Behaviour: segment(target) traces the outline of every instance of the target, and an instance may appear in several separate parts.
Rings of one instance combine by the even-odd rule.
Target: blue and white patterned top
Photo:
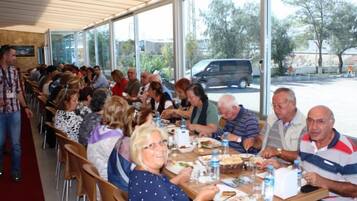
[[[167,177],[160,175],[153,174],[147,171],[138,170],[134,169],[130,174],[129,183],[129,201],[189,201],[189,199],[185,193],[177,186],[169,181]]]

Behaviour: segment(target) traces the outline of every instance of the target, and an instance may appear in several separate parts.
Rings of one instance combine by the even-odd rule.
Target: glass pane
[[[110,43],[109,28],[109,24],[107,24],[96,28],[97,43],[98,53],[98,63],[102,68],[105,73],[106,74],[110,74],[111,70],[110,59]]]
[[[357,99],[357,95],[353,92],[357,87],[357,83],[354,78],[357,67],[357,49],[350,46],[357,43],[356,35],[356,12],[349,12],[357,9],[357,1],[327,1],[319,1],[323,5],[316,5],[314,0],[303,6],[299,1],[288,1],[274,0],[272,3],[273,26],[272,33],[272,57],[274,64],[272,71],[272,89],[283,86],[291,88],[295,91],[297,99],[297,107],[306,115],[309,110],[314,106],[319,105],[326,105],[334,112],[335,118],[335,128],[341,133],[357,137],[357,125],[355,122],[357,110],[355,103]],[[316,22],[317,29],[310,22]],[[311,15],[306,15],[308,8]]]
[[[74,39],[74,32],[66,32],[62,31],[64,32],[51,32],[52,46],[52,54],[53,64],[56,65],[61,64],[59,63],[71,64],[75,62],[75,55],[74,50],[75,46]]]
[[[76,39],[77,47],[77,54],[76,52],[77,58],[76,65],[80,67],[80,66],[84,65],[84,54],[85,56],[84,51],[85,51],[84,48],[83,44],[84,40],[84,36],[83,32],[78,32],[77,35]]]
[[[124,72],[126,72],[129,67],[135,67],[135,52],[134,29],[134,22],[133,17],[130,17],[114,22],[114,36],[115,60],[116,64],[114,68],[122,70]]]
[[[247,108],[255,111],[259,111],[259,102],[260,98],[259,91],[260,86],[258,65],[260,56],[259,46],[260,22],[260,0],[230,0],[220,1],[208,0],[204,1],[200,0],[184,0],[184,13],[185,61],[185,77],[191,78],[195,82],[199,82],[205,87],[210,99],[216,101],[224,94],[229,93],[237,97],[239,102]]]
[[[174,71],[173,48],[173,29],[172,6],[173,5],[170,4],[139,14],[138,17],[140,55],[140,59],[141,69],[151,72],[158,71],[163,79],[172,80],[174,79]]]
[[[94,29],[90,29],[92,30],[87,31],[86,35],[87,39],[86,40],[87,42],[88,56],[89,61],[89,65],[93,67],[94,66],[96,65],[95,52],[95,32],[94,34],[95,30]]]

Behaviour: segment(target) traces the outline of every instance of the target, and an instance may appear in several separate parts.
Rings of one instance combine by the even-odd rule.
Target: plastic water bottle
[[[267,174],[264,178],[263,185],[264,185],[263,190],[263,200],[266,201],[273,201],[274,193],[274,169],[272,165],[269,165],[267,168]]]
[[[161,124],[161,119],[160,114],[157,110],[155,113],[155,123],[157,127],[161,128],[162,127]]]
[[[186,122],[185,118],[182,118],[180,126],[181,133],[182,135],[186,135],[189,136],[189,131],[186,126]]]
[[[228,132],[224,132],[222,138],[223,154],[225,155],[229,153],[229,145],[228,134],[229,134]]]
[[[294,169],[298,170],[297,171],[297,181],[298,189],[302,188],[301,187],[302,171],[300,163],[300,160],[296,160],[298,159],[294,160]]]
[[[211,173],[210,171],[211,179],[214,181],[218,181],[220,178],[220,168],[219,155],[219,151],[218,149],[214,149],[213,151],[212,149],[212,153],[210,163]]]
[[[184,128],[186,129],[186,119],[184,118],[181,119],[180,127],[181,129]]]

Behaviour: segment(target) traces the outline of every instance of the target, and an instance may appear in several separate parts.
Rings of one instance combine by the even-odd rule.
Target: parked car
[[[245,88],[251,84],[252,80],[252,65],[250,59],[208,59],[206,60],[202,60],[196,64],[192,67],[192,71],[190,70],[186,71],[186,76],[191,77],[191,81],[200,83],[205,88],[213,86],[226,86],[230,87],[234,85],[238,86],[240,88]]]

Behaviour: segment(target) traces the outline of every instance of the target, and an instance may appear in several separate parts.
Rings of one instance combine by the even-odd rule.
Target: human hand
[[[271,158],[278,155],[278,152],[276,148],[272,147],[267,147],[262,151],[261,156],[264,158]]]
[[[201,189],[199,193],[194,200],[195,201],[204,201],[213,200],[214,196],[215,198],[216,193],[220,192],[218,187],[214,185],[209,185],[211,186],[207,186]]]
[[[25,110],[24,110],[26,114],[26,115],[29,119],[33,117],[33,113],[32,112],[29,108],[25,108]]]
[[[181,184],[189,181],[191,177],[192,169],[191,167],[188,167],[183,169],[178,173],[177,178],[178,176],[178,184]]]
[[[303,175],[303,176],[307,183],[308,184],[309,184],[313,186],[325,188],[328,188],[324,186],[324,178],[318,174],[314,172],[308,172]]]
[[[253,146],[255,142],[255,138],[254,137],[250,137],[246,139],[243,141],[243,146],[245,150],[247,150]]]
[[[173,109],[167,109],[163,111],[162,110],[161,117],[163,119],[170,119],[173,112]]]
[[[238,138],[240,137],[231,133],[230,132],[227,136],[227,139],[230,141],[237,141],[237,136]]]
[[[271,165],[276,169],[280,168],[281,166],[281,164],[275,159],[269,159],[264,161],[263,161],[261,165],[261,166],[265,168],[266,167],[269,165]]]

